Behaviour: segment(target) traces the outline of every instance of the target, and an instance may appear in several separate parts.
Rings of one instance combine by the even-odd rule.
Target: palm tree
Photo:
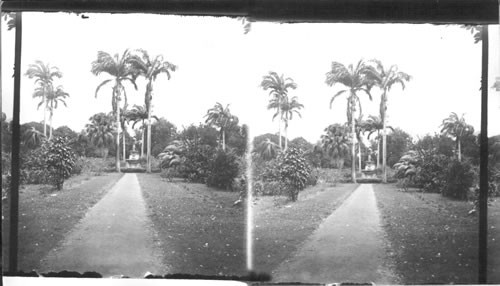
[[[109,83],[114,83],[112,90],[112,107],[113,111],[116,116],[116,138],[116,170],[120,173],[120,158],[119,154],[120,136],[119,137],[120,129],[120,111],[119,104],[123,93],[125,104],[127,99],[125,89],[123,85],[124,82],[129,82],[137,89],[135,82],[137,75],[137,71],[131,63],[131,55],[129,51],[125,50],[121,57],[116,53],[113,58],[110,54],[99,50],[97,57],[97,61],[92,62],[91,72],[97,76],[103,72],[108,74],[113,78],[104,80],[97,88],[95,94],[96,98],[101,87]]]
[[[224,108],[218,101],[214,107],[208,110],[206,116],[205,114],[206,120],[206,124],[219,127],[220,131],[220,135],[222,139],[222,148],[225,152],[225,133],[227,128],[238,123],[238,119],[236,116],[232,115],[229,108],[229,104]]]
[[[365,125],[366,130],[368,133],[368,139],[370,139],[371,135],[375,132],[377,132],[376,140],[377,142],[377,160],[376,165],[378,169],[380,166],[380,146],[381,136],[380,131],[383,130],[383,123],[380,117],[376,116],[370,115],[368,119],[366,120]],[[393,127],[389,126],[385,127],[394,131]]]
[[[54,91],[52,87],[50,89],[47,95],[46,100],[47,105],[49,112],[49,120],[50,124],[49,135],[49,140],[52,139],[53,127],[52,121],[53,117],[54,110],[58,107],[59,102],[60,102],[66,106],[67,106],[65,100],[70,95],[64,91],[61,86],[58,86],[56,90]]]
[[[126,117],[128,122],[133,122],[132,127],[134,130],[136,123],[141,123],[141,158],[144,157],[144,146],[145,138],[146,124],[145,122],[148,118],[148,114],[147,110],[145,106],[134,105],[134,107],[126,113]],[[151,114],[151,118],[155,119],[157,121],[159,120],[157,116]]]
[[[156,80],[157,76],[163,73],[166,74],[168,80],[170,80],[171,76],[170,72],[173,72],[178,68],[174,65],[167,61],[164,61],[163,55],[158,55],[155,57],[150,57],[146,50],[139,50],[140,55],[134,55],[132,58],[132,62],[141,75],[145,78],[147,82],[145,96],[145,103],[146,109],[148,113],[147,124],[147,173],[151,172],[151,105],[153,90],[153,82]]]
[[[51,90],[53,90],[53,82],[55,78],[61,78],[62,74],[57,67],[53,67],[48,64],[46,64],[39,60],[36,60],[34,64],[30,64],[28,69],[25,74],[30,79],[36,78],[35,83],[36,87],[33,96],[33,98],[41,97],[41,101],[37,107],[44,106],[44,127],[43,134],[47,137],[46,126],[47,97]]]
[[[296,96],[293,96],[290,101],[288,97],[284,97],[281,103],[282,120],[284,121],[285,125],[284,132],[285,130],[285,146],[284,150],[286,151],[288,147],[288,138],[287,133],[288,129],[289,121],[293,119],[293,115],[294,113],[301,117],[300,110],[305,106],[303,104],[299,103]],[[275,107],[278,103],[276,98],[271,100],[270,104],[268,105],[268,109],[277,108]],[[273,117],[274,118],[279,115],[277,111]]]
[[[388,93],[391,89],[394,84],[400,84],[404,91],[405,86],[405,82],[410,82],[411,76],[403,72],[399,71],[397,65],[392,65],[389,69],[385,69],[380,61],[376,60],[371,61],[376,64],[376,68],[380,77],[380,81],[378,83],[379,88],[382,90],[380,105],[380,115],[383,125],[382,133],[383,141],[383,182],[386,183],[387,181],[387,171],[386,167],[387,155],[387,146],[386,141],[387,137],[386,130],[386,121],[387,109]]]
[[[45,139],[45,135],[32,126],[28,129],[27,129],[23,132],[22,141],[27,147],[31,148],[35,148],[39,146]]]
[[[352,162],[351,174],[353,182],[356,183],[355,164],[355,145],[356,137],[354,115],[357,104],[359,107],[359,114],[361,114],[361,103],[358,94],[365,93],[371,101],[372,97],[370,93],[371,88],[376,84],[379,79],[377,72],[372,66],[366,64],[364,60],[360,60],[355,67],[351,64],[347,67],[340,63],[336,62],[332,62],[332,66],[330,71],[326,73],[326,84],[332,86],[338,83],[342,84],[345,88],[337,92],[330,100],[330,109],[335,98],[347,92],[348,93],[347,98],[347,118],[351,126],[352,140],[351,144]]]
[[[347,125],[341,125],[337,123],[329,126],[324,130],[325,134],[321,135],[321,149],[331,158],[336,161],[336,168],[342,169],[344,162],[344,157],[349,153],[349,148],[350,140],[348,136],[349,130]]]
[[[460,117],[453,111],[448,117],[443,120],[441,127],[442,127],[441,132],[450,136],[455,137],[457,148],[457,157],[459,162],[461,162],[461,139],[468,135],[473,134],[474,128],[470,125],[465,122],[464,115]]]
[[[98,113],[89,118],[90,123],[86,124],[85,133],[81,134],[80,138],[87,137],[90,141],[91,144],[99,149],[104,160],[106,159],[109,147],[113,142],[113,137],[115,132],[116,132],[111,113],[110,115],[103,113]],[[119,152],[118,148],[115,152]]]
[[[272,97],[268,106],[268,109],[275,108],[277,109],[277,113],[273,117],[273,119],[278,116],[279,120],[279,132],[278,130],[279,138],[279,148],[282,149],[281,129],[282,111],[282,102],[288,99],[288,89],[296,89],[297,85],[292,78],[287,78],[285,79],[283,73],[280,77],[276,72],[269,72],[269,74],[263,77],[263,79],[260,85],[265,91],[270,90],[269,93]]]
[[[362,136],[366,131],[366,123],[363,119],[361,113],[360,116],[356,119],[355,120],[356,128],[355,126],[356,136],[356,140],[358,143],[358,149],[359,171],[361,174],[362,170],[362,143]]]
[[[260,156],[265,160],[269,160],[276,157],[279,151],[278,149],[278,145],[276,143],[272,142],[270,138],[266,138],[266,140],[262,141],[257,147],[257,151]]]

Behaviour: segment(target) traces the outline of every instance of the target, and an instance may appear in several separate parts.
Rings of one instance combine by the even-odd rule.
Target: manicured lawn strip
[[[460,284],[477,283],[478,259],[478,215],[467,215],[472,206],[467,202],[452,200],[445,198],[438,194],[425,194],[414,192],[402,192],[393,184],[374,184],[374,189],[386,232],[392,249],[389,254],[394,258],[396,269],[404,284],[420,284],[449,283]]]
[[[79,175],[66,180],[63,190],[57,191],[50,186],[44,185],[28,185],[20,187],[19,219],[18,264],[19,270],[28,271],[38,268],[40,262],[48,253],[52,249],[58,245],[69,231],[83,218],[89,208],[96,204],[117,181],[121,178],[122,174],[114,173],[110,173],[100,176]],[[2,203],[2,247],[4,271],[7,270],[7,253],[9,233],[8,215],[9,211],[7,200]]]
[[[488,266],[489,270],[488,275],[488,283],[493,284],[500,284],[500,198],[496,198],[488,207]]]
[[[284,197],[280,199],[269,197],[260,197],[256,202],[254,210],[254,264],[257,271],[262,271],[270,273],[274,270],[284,261],[290,257],[315,230],[325,218],[329,216],[358,186],[353,184],[340,184],[334,187],[325,184],[321,184],[314,187],[310,187],[299,194],[298,201],[293,203],[285,203]]]
[[[215,190],[202,184],[195,184],[180,182],[167,182],[162,180],[158,174],[137,174],[148,209],[148,213],[151,218],[163,251],[164,263],[169,266],[171,273],[181,273],[211,275],[246,275],[245,236],[245,209],[243,205],[233,206],[233,203],[239,198],[239,193]]]

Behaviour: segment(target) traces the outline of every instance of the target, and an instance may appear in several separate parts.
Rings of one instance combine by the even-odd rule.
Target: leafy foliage
[[[463,200],[467,199],[469,191],[473,184],[475,175],[472,165],[466,160],[461,162],[457,160],[452,160],[448,165],[448,167],[445,171],[445,178],[446,182],[442,190],[442,194],[445,196]]]
[[[111,114],[98,113],[89,118],[90,123],[86,124],[85,134],[90,143],[101,151],[102,158],[107,158],[108,150],[113,143],[113,138],[116,131],[113,120]]]
[[[345,158],[348,155],[350,142],[348,126],[339,124],[333,124],[324,129],[325,134],[321,135],[321,146],[325,154],[335,162],[334,164],[337,168],[341,169],[343,167]]]
[[[208,175],[206,181],[207,186],[219,188],[224,189],[231,189],[234,179],[238,176],[239,172],[239,166],[237,160],[237,156],[231,152],[227,152],[223,150],[219,150],[214,157],[211,159],[209,169]]]
[[[295,148],[290,148],[278,158],[279,173],[281,181],[287,188],[287,191],[291,200],[296,201],[298,197],[298,193],[305,188],[311,171],[305,160],[301,151]]]
[[[71,149],[68,145],[68,139],[63,137],[58,137],[48,142],[46,157],[46,165],[49,175],[51,182],[58,190],[62,189],[63,184],[65,179],[70,178],[72,170],[75,165],[75,155]]]
[[[407,133],[401,129],[395,128],[393,132],[387,135],[387,160],[388,166],[393,166],[412,146],[412,137]]]
[[[21,182],[24,184],[44,184],[49,182],[49,173],[46,167],[46,161],[47,147],[48,143],[46,143],[36,149],[27,151],[21,154],[21,167],[20,165]]]

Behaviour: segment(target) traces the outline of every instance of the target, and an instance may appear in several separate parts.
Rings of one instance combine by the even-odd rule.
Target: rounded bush
[[[224,189],[230,189],[233,183],[234,179],[238,176],[239,168],[237,160],[237,156],[231,152],[227,152],[220,150],[210,162],[210,167],[206,182],[207,186],[219,188]]]
[[[467,199],[469,191],[473,184],[475,174],[474,173],[472,165],[467,161],[460,162],[456,160],[452,160],[448,165],[448,167],[445,172],[445,182],[444,186],[442,190],[442,195],[454,198],[463,200]]]

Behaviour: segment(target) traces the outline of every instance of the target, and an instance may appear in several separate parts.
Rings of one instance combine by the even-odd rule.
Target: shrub
[[[315,186],[317,184],[319,176],[319,172],[318,169],[315,168],[310,172],[308,178],[307,176],[306,186]]]
[[[179,174],[184,178],[190,182],[206,183],[207,178],[209,174],[210,163],[214,150],[215,149],[207,145],[198,145],[200,146],[191,147],[186,150],[184,154],[184,158],[185,158],[179,168]]]
[[[439,154],[432,152],[428,152],[424,154],[422,162],[417,175],[417,182],[424,191],[429,192],[439,193],[446,185],[447,180],[445,174],[445,170],[449,167],[450,160],[447,156]]]
[[[277,196],[282,195],[286,193],[286,194],[290,195],[288,191],[289,187],[290,186],[286,186],[283,182],[277,181],[268,181],[266,182],[261,182],[261,186],[259,192],[260,195],[267,196]]]
[[[71,172],[72,175],[76,175],[80,174],[85,170],[86,162],[88,162],[89,161],[85,159],[87,158],[82,157],[78,157],[75,161],[75,164]]]
[[[72,170],[75,165],[75,155],[71,149],[68,145],[68,139],[64,137],[57,137],[48,142],[46,157],[46,166],[49,173],[50,182],[59,190],[62,189],[63,184],[65,179],[69,178]]]
[[[292,201],[296,201],[298,197],[298,193],[306,187],[307,180],[310,173],[310,168],[306,162],[305,158],[300,150],[292,147],[288,149],[285,153],[278,155],[278,163],[280,179],[281,183],[286,186],[286,190],[289,196]]]
[[[49,178],[49,174],[47,169],[45,160],[47,155],[47,144],[43,144],[42,146],[37,148],[33,150],[29,150],[22,155],[20,169],[21,183],[26,184],[43,184],[47,183]]]
[[[442,195],[454,198],[463,200],[467,198],[469,191],[473,184],[475,173],[474,173],[472,165],[467,161],[460,162],[455,159],[448,164],[448,168],[445,172],[445,182],[444,186],[442,190]]]
[[[279,165],[280,163],[278,158],[268,161],[263,163],[263,170],[260,177],[263,181],[275,181],[280,180]]]
[[[214,157],[210,162],[209,170],[206,182],[207,186],[225,189],[230,189],[232,185],[233,181],[238,175],[238,170],[239,168],[236,155],[230,151],[228,152],[219,150]]]

